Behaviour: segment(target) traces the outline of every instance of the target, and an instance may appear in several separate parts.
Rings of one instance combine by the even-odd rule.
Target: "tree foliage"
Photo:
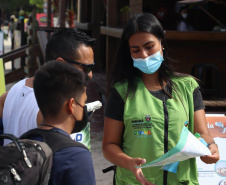
[[[38,12],[42,12],[43,10],[43,0],[0,0],[0,8],[2,11],[3,12],[9,12],[9,14],[13,14],[17,15],[20,9],[22,9],[26,12],[30,12],[31,10],[31,5],[36,5],[37,7],[36,11]]]
[[[29,0],[29,2],[31,5],[35,5],[39,8],[43,9],[43,3],[44,5],[43,0]]]
[[[28,10],[30,9],[29,4],[29,0],[0,0],[0,6],[1,8],[6,10],[6,9],[11,12],[17,12],[22,8],[24,10]]]

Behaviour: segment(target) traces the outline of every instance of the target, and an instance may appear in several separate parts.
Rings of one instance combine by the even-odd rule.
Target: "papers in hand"
[[[187,160],[187,159],[196,157],[201,156],[207,155],[211,155],[211,153],[209,149],[202,143],[184,126],[181,133],[180,138],[176,146],[165,154],[157,159],[153,161],[138,167],[137,168],[153,167],[157,166],[161,166],[165,165],[179,161]]]

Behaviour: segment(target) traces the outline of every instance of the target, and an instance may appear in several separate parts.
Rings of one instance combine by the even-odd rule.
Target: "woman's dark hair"
[[[128,21],[124,28],[122,35],[120,44],[117,58],[116,63],[114,67],[113,74],[111,76],[109,89],[117,82],[128,81],[128,87],[127,96],[131,91],[132,95],[136,91],[137,85],[136,77],[141,77],[141,71],[133,66],[133,61],[131,57],[128,40],[134,34],[138,32],[144,32],[153,34],[161,43],[164,47],[163,53],[164,59],[159,70],[159,82],[162,88],[165,81],[171,90],[173,81],[172,83],[171,77],[178,76],[174,72],[171,63],[172,62],[167,55],[167,48],[165,40],[165,36],[164,31],[161,24],[153,14],[147,13],[141,13],[137,14]]]

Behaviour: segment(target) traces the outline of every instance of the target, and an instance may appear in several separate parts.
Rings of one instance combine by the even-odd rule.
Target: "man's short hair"
[[[80,101],[81,96],[85,91],[86,81],[85,74],[80,70],[74,67],[67,63],[56,61],[50,61],[40,68],[35,75],[34,84],[33,86],[36,99],[40,110],[44,118],[50,117],[54,117],[58,115],[65,101],[71,98],[75,98],[76,101]]]
[[[46,56],[45,61],[56,60],[58,57],[72,59],[77,59],[78,57],[76,50],[82,45],[89,47],[93,47],[96,41],[97,40],[90,37],[85,33],[75,28],[63,28],[65,29],[60,29],[54,32],[48,41],[47,45],[46,46]]]

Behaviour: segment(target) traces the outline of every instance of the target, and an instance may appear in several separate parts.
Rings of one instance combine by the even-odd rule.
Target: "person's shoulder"
[[[117,89],[116,90],[120,92],[121,91],[123,91],[127,90],[128,85],[128,81],[127,80],[123,80],[123,81],[116,82],[113,86],[113,88]]]
[[[16,91],[17,93],[19,89],[22,89],[25,84],[25,80],[27,79],[23,79],[21,80],[16,83],[9,89],[9,93],[8,93],[10,97],[11,95],[14,96]]]
[[[82,153],[86,152],[90,153],[90,152],[86,147],[78,146],[72,146],[68,148],[70,149],[69,150],[73,152],[74,153]]]
[[[118,82],[117,82],[112,86],[115,87],[127,87],[128,85],[128,81],[129,80],[126,79],[122,80]],[[134,80],[136,83],[140,83],[142,81],[140,77],[135,77]]]
[[[68,167],[66,168],[73,168],[71,169],[78,168],[79,165],[85,164],[92,163],[92,159],[90,151],[86,148],[80,147],[68,147],[63,149],[62,149],[54,154],[54,161],[60,165],[60,166],[63,165]],[[67,166],[69,163],[72,164],[70,163],[75,164],[72,166]]]
[[[114,84],[113,88],[117,91],[123,100],[127,99],[126,98],[126,96],[128,88],[128,81],[127,80],[123,80],[123,81],[118,82]]]
[[[196,79],[192,76],[190,75],[186,76],[177,76],[172,78],[172,81],[177,84],[180,85],[187,86],[187,87],[191,86],[189,87],[193,87],[195,88],[199,86]]]
[[[60,166],[61,166],[68,163],[68,161],[73,162],[71,161],[78,163],[83,162],[87,160],[90,160],[91,156],[90,151],[88,149],[81,147],[66,147],[68,148],[64,148],[54,153],[54,157],[53,155],[55,165]]]
[[[52,176],[52,181],[56,182],[57,185],[60,181],[62,185],[63,184],[84,184],[83,181],[86,180],[87,176],[90,178],[92,177],[92,181],[96,181],[94,175],[90,175],[90,174],[94,174],[93,165],[91,154],[89,150],[85,148],[81,147],[68,147],[63,149],[62,149],[54,153],[53,157]],[[81,171],[85,173],[81,174]],[[62,177],[61,179],[62,175],[63,173],[63,179]]]
[[[69,158],[71,157],[69,156],[82,155],[85,153],[90,153],[90,151],[86,148],[78,146],[69,146],[71,147],[64,148],[60,150],[57,152],[56,153],[57,155],[61,155],[65,156],[66,159]]]
[[[25,85],[28,87],[33,88],[34,77],[30,77],[32,78],[27,78],[25,82]]]
[[[128,81],[126,80],[121,81],[117,82],[112,86],[117,89],[119,87],[124,87],[128,85]]]
[[[177,76],[172,77],[172,80],[175,81],[196,81],[194,77],[190,75],[180,74],[175,75]]]
[[[27,78],[26,78],[24,79],[23,79],[15,83],[11,88],[12,89],[14,87],[20,86],[24,85]]]
[[[187,31],[186,28],[186,23],[182,20],[181,20],[178,25],[177,28],[178,31]]]
[[[0,96],[0,118],[2,118],[4,106],[5,100],[7,96],[8,92],[9,91],[6,92]]]
[[[0,98],[0,103],[2,106],[3,107],[4,107],[4,103],[8,93],[8,91],[7,91],[1,95]]]

